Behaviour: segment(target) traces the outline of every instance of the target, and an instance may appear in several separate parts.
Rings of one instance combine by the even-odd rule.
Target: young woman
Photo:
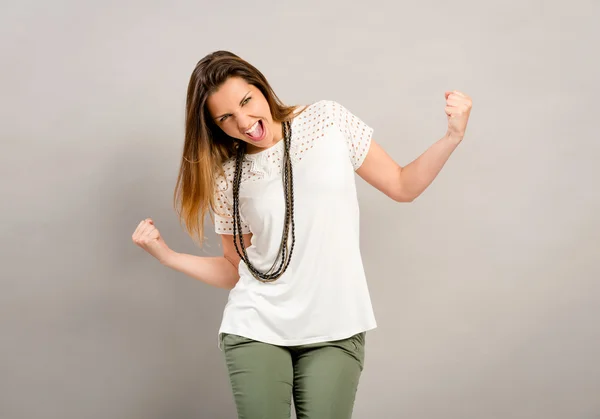
[[[192,74],[187,93],[185,142],[174,199],[189,233],[202,244],[204,216],[209,213],[222,242],[224,257],[202,257],[174,252],[168,247],[151,219],[142,220],[133,234],[133,241],[167,266],[211,285],[230,290],[218,336],[218,347],[223,351],[239,417],[248,419],[289,417],[293,398],[297,418],[351,418],[359,378],[364,366],[366,332],[376,327],[359,247],[359,215],[354,172],[396,202],[411,202],[427,188],[464,136],[472,100],[460,91],[445,92],[448,127],[445,135],[414,161],[402,168],[372,139],[373,129],[336,101],[321,100],[306,106],[286,106],[280,101],[261,72],[233,53],[219,50],[201,59]]]

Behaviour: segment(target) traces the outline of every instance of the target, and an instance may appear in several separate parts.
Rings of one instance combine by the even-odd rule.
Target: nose
[[[239,115],[237,119],[238,129],[243,133],[245,133],[251,127],[253,122],[250,120],[252,119],[245,115]]]

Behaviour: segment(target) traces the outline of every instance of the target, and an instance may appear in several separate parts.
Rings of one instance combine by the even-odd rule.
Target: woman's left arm
[[[445,110],[448,120],[448,126],[446,134],[416,159],[404,167],[397,164],[383,149],[379,144],[372,140],[367,154],[362,164],[356,171],[364,180],[397,202],[411,202],[416,198],[431,184],[453,152],[460,143],[464,137],[472,105],[472,99],[465,94],[457,91],[445,92],[446,104]]]

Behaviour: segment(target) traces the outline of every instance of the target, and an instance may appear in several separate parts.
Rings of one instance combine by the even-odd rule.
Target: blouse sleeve
[[[218,234],[226,234],[233,235],[233,207],[232,203],[224,190],[217,188],[216,192],[215,201],[217,211],[214,215],[215,225],[215,232]],[[246,234],[251,232],[247,223],[240,213],[241,223],[241,233]]]
[[[332,102],[334,117],[335,121],[342,132],[347,144],[349,156],[355,171],[361,166],[368,152],[372,138],[374,129],[368,125],[362,120],[350,112],[347,108],[336,102]]]

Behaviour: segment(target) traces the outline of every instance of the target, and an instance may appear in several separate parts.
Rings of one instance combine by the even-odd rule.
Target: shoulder
[[[338,102],[334,100],[328,99],[323,99],[314,103],[312,106],[319,110],[330,113],[340,109],[344,107]]]
[[[307,105],[298,106],[294,112],[297,115],[294,117],[301,121],[301,125],[315,126],[316,125],[320,126],[323,123],[327,122],[326,126],[332,124],[337,125],[343,112],[345,109],[341,104],[336,101],[328,99],[322,99]]]
[[[296,110],[298,123],[296,127],[302,131],[306,131],[331,130],[343,132],[347,131],[351,127],[358,126],[360,122],[356,116],[349,111],[349,109],[336,100],[328,99],[322,99],[310,104],[302,107],[300,111]]]
[[[322,99],[314,104],[315,111],[331,119],[334,124],[338,125],[346,120],[351,115],[348,109],[344,105],[339,102],[335,100],[329,99]]]
[[[222,165],[223,173],[219,175],[215,178],[215,188],[216,192],[224,192],[229,190],[231,185],[233,181],[235,165],[235,157],[231,157],[224,161]]]
[[[310,104],[306,105],[297,106],[293,112],[299,116],[305,114],[311,114],[311,115],[330,112],[335,109],[341,107],[341,104],[333,100],[327,99],[322,99],[317,101]]]

